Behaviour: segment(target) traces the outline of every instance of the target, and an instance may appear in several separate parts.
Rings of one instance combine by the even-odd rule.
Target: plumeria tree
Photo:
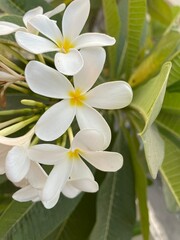
[[[136,233],[141,234],[144,240],[149,240],[149,220],[147,202],[147,188],[159,175],[167,199],[171,196],[171,201],[167,200],[167,206],[174,205],[177,210],[180,205],[180,194],[179,187],[180,179],[179,144],[180,134],[179,121],[180,97],[179,93],[180,79],[180,8],[164,0],[159,1],[151,0],[76,0],[70,1],[66,0],[43,1],[14,0],[14,1],[0,1],[0,150],[0,239],[29,239],[106,240],[131,239]]]

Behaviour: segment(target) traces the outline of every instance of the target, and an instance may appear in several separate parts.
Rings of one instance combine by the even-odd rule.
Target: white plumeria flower
[[[7,176],[10,181],[17,183],[15,182],[20,182],[26,175],[29,170],[30,164],[30,160],[27,156],[27,150],[30,144],[32,137],[34,134],[34,129],[31,129],[28,133],[23,136],[15,138],[11,138],[2,136],[0,136],[0,173],[2,174],[6,173]]]
[[[94,181],[94,177],[90,170],[81,158],[83,158],[92,165],[96,168],[102,171],[114,172],[118,170],[122,167],[123,161],[123,157],[119,153],[104,151],[104,138],[102,134],[96,130],[92,129],[84,129],[77,133],[72,142],[70,149],[67,149],[56,145],[50,144],[43,144],[32,146],[29,150],[28,154],[31,159],[38,162],[42,164],[54,165],[54,166],[45,184],[42,194],[42,200],[46,202],[51,200],[62,192],[67,196],[73,198],[82,191],[89,192],[94,192],[98,191],[98,184]]]
[[[26,184],[19,190],[14,193],[12,197],[17,201],[22,202],[32,201],[33,202],[41,201],[46,208],[51,208],[52,204],[54,206],[57,202],[59,198],[59,196],[55,196],[51,201],[42,201],[42,196],[42,191],[47,180],[48,176],[41,166],[38,163],[31,161],[31,164],[28,172],[25,179],[23,180],[26,180]],[[18,185],[22,185],[20,184],[15,184]]]
[[[36,16],[41,15],[43,15],[43,8],[39,6],[26,12],[24,16],[23,15],[23,20],[25,27],[23,27],[13,23],[4,21],[0,21],[0,35],[6,35],[10,34],[19,30],[23,31],[32,32],[30,33],[35,33],[38,31],[32,27],[30,23],[30,20]],[[65,9],[65,4],[61,4],[51,11],[44,13],[44,16],[51,17],[61,12]]]
[[[39,138],[46,141],[51,141],[56,139],[62,135],[68,128],[71,124],[75,115],[80,129],[90,128],[98,130],[105,135],[104,143],[106,148],[109,144],[111,140],[111,132],[109,126],[101,115],[92,107],[103,109],[119,109],[129,105],[132,99],[132,89],[126,82],[122,81],[107,82],[98,86],[93,89],[89,90],[96,81],[100,74],[104,65],[105,59],[105,52],[103,48],[97,47],[98,48],[84,49],[81,50],[81,54],[84,59],[84,65],[81,71],[74,76],[74,87],[68,79],[59,72],[37,61],[31,61],[27,66],[25,70],[25,78],[31,90],[41,95],[57,99],[64,99],[51,107],[41,116],[36,125],[35,130],[36,133]]]
[[[62,21],[62,34],[56,23],[45,16],[38,16],[34,18],[30,21],[31,25],[35,28],[47,38],[42,37],[20,31],[16,33],[16,40],[19,45],[26,50],[32,53],[37,54],[48,52],[56,51],[55,58],[55,65],[58,70],[62,73],[66,75],[75,75],[83,66],[83,57],[78,50],[84,48],[92,49],[89,47],[98,46],[107,46],[115,44],[115,39],[107,35],[98,33],[87,33],[79,35],[88,17],[90,8],[90,4],[89,0],[75,0],[67,7],[64,13]],[[49,38],[50,40],[46,39]]]

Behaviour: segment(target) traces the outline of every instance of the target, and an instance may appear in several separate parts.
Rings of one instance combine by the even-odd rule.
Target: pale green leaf
[[[165,147],[165,158],[160,171],[165,181],[172,193],[178,205],[180,206],[180,163],[180,151],[179,147],[172,142],[165,136],[164,135]]]
[[[167,61],[167,60],[171,60],[172,55],[175,53],[180,43],[180,33],[176,30],[170,30],[162,36],[162,37],[158,43],[147,57],[139,65],[131,76],[129,82],[129,84],[133,87],[134,87],[149,79],[157,74],[161,67],[163,63]]]
[[[146,0],[139,0],[133,1],[135,0],[129,0],[128,3],[128,15],[127,44],[127,50],[125,60],[125,66],[126,78],[128,79],[130,75],[135,62],[136,61],[140,45],[140,41],[142,34],[143,29],[145,21],[146,13]]]
[[[120,19],[118,11],[118,8],[116,0],[102,0],[103,4],[103,8],[105,20],[106,29],[106,33],[116,39],[116,41],[118,40],[120,31]],[[117,46],[118,42],[116,42],[116,44],[115,45],[108,48],[108,51],[110,63],[110,71],[111,77],[115,77],[114,76],[116,69],[117,50]]]
[[[120,150],[124,158],[124,164],[122,169],[115,173],[108,173],[98,193],[97,204],[97,220],[91,235],[90,240],[96,240],[94,239],[103,240],[117,240],[121,239],[123,240],[127,239],[131,239],[134,225],[135,221],[135,202],[134,183],[133,185],[134,180],[131,162],[130,160],[129,151],[124,139],[121,135],[116,140],[116,147],[113,149],[116,151]]]
[[[45,238],[49,233],[54,230],[65,220],[66,220],[71,213],[75,208],[80,200],[82,195],[74,199],[68,199],[62,196],[61,199],[53,209],[48,210],[43,207],[41,203],[34,204],[30,203],[20,203],[13,201],[6,211],[1,215],[0,220],[0,239],[22,240],[27,239],[27,236],[31,236],[32,239],[41,240]]]
[[[141,133],[141,137],[143,141],[145,154],[147,163],[151,176],[155,179],[157,175],[158,171],[162,164],[164,157],[164,143],[155,125],[151,125],[142,135]]]
[[[134,97],[132,102],[130,106],[134,109],[141,115],[144,120],[145,124],[144,129],[143,129],[141,134],[143,134],[151,125],[154,121],[158,115],[161,109],[163,101],[166,88],[167,82],[171,67],[172,63],[168,62],[163,65],[161,70],[159,74],[145,84],[141,86],[134,90]]]
[[[174,114],[180,114],[180,91],[179,93],[173,92],[175,93],[170,93],[166,92],[166,93],[163,104],[162,109],[164,112],[168,112]]]
[[[157,20],[163,24],[168,25],[170,24],[173,18],[173,16],[170,5],[163,0],[149,0],[148,2],[148,6],[150,14],[152,18]]]

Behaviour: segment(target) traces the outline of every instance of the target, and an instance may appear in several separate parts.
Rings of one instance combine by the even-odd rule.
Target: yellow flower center
[[[61,52],[64,53],[68,53],[72,47],[73,49],[74,47],[74,46],[69,39],[65,38],[62,42],[58,42],[57,44],[60,49]]]
[[[83,106],[83,102],[86,98],[86,97],[82,92],[80,89],[76,89],[75,91],[71,91],[69,92],[70,100],[70,104],[73,106]]]
[[[68,156],[70,160],[75,159],[79,159],[79,155],[80,151],[79,149],[75,149],[74,151],[70,151],[68,152]]]

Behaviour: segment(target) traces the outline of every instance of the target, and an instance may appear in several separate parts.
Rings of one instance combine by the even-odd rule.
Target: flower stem
[[[70,143],[72,143],[74,136],[73,137],[73,132],[71,127],[69,127],[68,130],[68,134]]]
[[[35,113],[39,112],[39,109],[32,109],[28,108],[24,108],[22,109],[12,110],[8,110],[0,111],[0,116],[15,115],[19,114],[23,114],[23,115]]]
[[[1,61],[10,68],[16,71],[17,72],[18,72],[22,74],[25,72],[19,67],[15,64],[2,55],[0,53],[0,61]]]
[[[37,56],[38,56],[39,61],[45,64],[45,62],[44,58],[42,54],[38,54]]]
[[[13,124],[24,120],[27,119],[27,115],[26,117],[24,116],[20,117],[14,118],[13,119],[6,121],[2,123],[0,123],[0,129],[2,129],[8,126]]]

